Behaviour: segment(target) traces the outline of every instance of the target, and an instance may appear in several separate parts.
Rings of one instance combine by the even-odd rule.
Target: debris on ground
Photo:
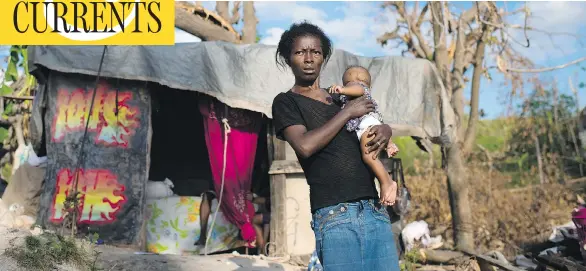
[[[24,229],[30,229],[35,222],[35,218],[24,214],[24,207],[17,203],[13,203],[8,208],[0,198],[0,226],[11,228]]]
[[[401,234],[405,249],[408,251],[416,247],[431,249],[435,249],[439,248],[443,245],[441,236],[430,237],[430,231],[428,225],[425,221],[415,221],[406,225],[403,229]]]
[[[559,225],[551,227],[551,231],[543,244],[535,247],[533,251],[518,255],[509,260],[501,251],[494,250],[480,254],[473,254],[456,251],[425,248],[425,244],[422,240],[430,240],[428,225],[423,221],[416,221],[407,225],[402,233],[406,247],[410,248],[405,260],[411,262],[405,270],[493,270],[497,268],[501,270],[517,271],[524,270],[532,271],[541,270],[569,270],[586,271],[585,261],[586,257],[586,207],[575,208],[571,215],[572,221]]]

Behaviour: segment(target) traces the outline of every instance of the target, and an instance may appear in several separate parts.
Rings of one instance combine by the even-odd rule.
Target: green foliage
[[[393,141],[397,146],[399,148],[399,152],[396,157],[402,159],[402,163],[405,174],[416,174],[417,170],[414,163],[415,160],[422,161],[428,161],[428,154],[422,150],[416,145],[416,141],[409,137],[393,137]],[[434,158],[436,161],[441,158],[438,145],[434,145],[433,148],[434,154]]]
[[[506,119],[497,119],[493,120],[479,120],[477,124],[476,143],[487,149],[487,151],[492,152],[502,151],[506,146],[506,141],[509,136],[511,128],[510,125]]]
[[[417,249],[412,249],[414,250],[407,251],[404,256],[404,259],[400,265],[400,270],[403,271],[412,271],[416,270],[416,263],[422,260],[421,259],[420,255]]]
[[[11,87],[4,84],[3,83],[0,87],[0,95],[9,95],[13,93],[13,89]]]
[[[4,128],[5,127],[0,127],[0,142],[2,142],[7,138],[8,134],[8,129]]]
[[[579,153],[575,153],[575,147],[570,135],[576,133],[575,113],[577,109],[577,105],[573,96],[562,94],[557,97],[558,106],[554,105],[553,91],[547,90],[536,90],[520,107],[519,117],[511,132],[509,145],[506,153],[507,157],[516,157],[516,166],[519,173],[536,170],[538,164],[537,157],[536,144],[539,143],[540,153],[544,166],[545,173],[551,176],[562,174],[567,175],[576,175],[578,166],[581,161]],[[520,184],[526,184],[519,179]],[[557,119],[554,117],[557,112]]]
[[[33,76],[29,73],[28,61],[28,57],[27,46],[21,46],[15,45],[10,47],[10,56],[8,59],[7,68],[5,72],[4,80],[0,84],[0,95],[14,95],[18,96],[23,95],[28,95],[28,93],[35,84],[35,80]],[[15,93],[16,90],[6,84],[9,82],[15,82],[19,79],[19,75],[18,68],[22,68],[26,77],[25,84],[23,88],[18,92],[20,93]],[[3,113],[4,118],[14,113],[11,106],[15,101],[7,101],[7,104]]]
[[[10,81],[15,82],[18,78],[18,71],[17,66],[18,66],[21,54],[19,52],[20,46],[12,46],[10,49],[10,55],[9,60],[7,64],[7,68],[5,74],[5,81]]]
[[[5,96],[34,96],[33,90],[36,83],[35,77],[29,74],[27,46],[12,45],[9,50],[9,54],[5,76],[0,82],[0,95]],[[13,125],[15,120],[21,120],[20,131],[23,135],[26,142],[28,134],[28,125],[30,117],[30,110],[33,101],[27,100],[5,99],[4,111],[0,113],[3,120],[8,121]],[[14,153],[18,146],[15,132],[9,132],[4,128],[0,128],[0,139],[8,153],[2,159],[0,164],[3,179],[9,180],[11,176],[11,165]],[[13,118],[18,115],[22,116],[22,118]]]
[[[27,236],[24,241],[23,245],[9,248],[5,250],[4,255],[13,258],[17,264],[27,270],[55,270],[59,264],[71,264],[83,270],[97,270],[95,266],[95,257],[98,255],[93,255],[91,247],[85,247],[73,238],[69,237],[65,237],[52,233],[44,233],[39,236]]]
[[[3,165],[2,164],[1,173],[4,178],[5,178],[6,182],[10,182],[12,171],[12,165],[11,163],[7,163]]]

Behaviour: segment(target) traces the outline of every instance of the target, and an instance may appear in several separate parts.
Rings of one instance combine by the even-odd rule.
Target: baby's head
[[[346,69],[346,70],[343,75],[343,85],[346,86],[350,83],[361,83],[365,85],[370,88],[371,81],[371,77],[370,74],[367,69],[361,66],[351,66]]]

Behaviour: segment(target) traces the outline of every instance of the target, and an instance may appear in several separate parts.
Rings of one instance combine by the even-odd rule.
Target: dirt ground
[[[211,271],[246,270],[265,271],[282,270],[293,271],[304,270],[303,268],[275,262],[271,262],[264,260],[259,257],[245,256],[234,256],[230,254],[207,256],[184,256],[162,255],[136,255],[131,251],[127,251],[119,249],[111,250],[105,252],[102,256],[101,267],[107,270],[139,270],[143,271],[158,270],[171,270],[175,271],[186,270]],[[104,251],[106,249],[99,249]]]
[[[109,271],[114,270],[129,270],[152,271],[166,270],[173,271],[190,271],[194,270],[201,271],[231,271],[235,270],[244,271],[274,271],[278,270],[291,271],[305,270],[303,268],[282,263],[268,261],[256,256],[237,256],[230,254],[203,256],[185,256],[163,255],[142,255],[136,254],[133,250],[101,245],[103,246],[97,246],[97,250],[101,253],[96,264],[99,270]],[[3,255],[5,250],[15,244],[21,244],[26,236],[31,234],[30,231],[24,231],[0,227],[0,266],[2,271],[24,271],[29,269],[19,267],[14,260]],[[65,271],[77,271],[78,269],[71,266],[60,266],[58,270]]]

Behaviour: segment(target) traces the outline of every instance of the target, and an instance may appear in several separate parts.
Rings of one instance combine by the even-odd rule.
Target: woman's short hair
[[[320,39],[323,52],[324,64],[327,62],[332,54],[332,43],[328,36],[324,33],[322,29],[317,26],[306,21],[292,24],[288,30],[283,33],[277,47],[276,56],[275,55],[277,64],[283,67],[290,65],[290,58],[292,49],[294,42],[297,38],[311,36]]]

